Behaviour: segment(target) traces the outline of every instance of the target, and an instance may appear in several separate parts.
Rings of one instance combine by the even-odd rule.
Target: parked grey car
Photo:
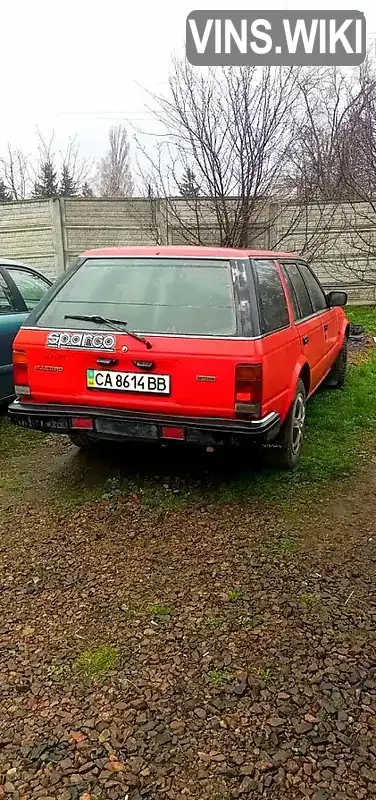
[[[23,263],[0,258],[0,404],[11,398],[13,394],[12,359],[12,343],[18,329],[52,284],[47,278],[32,268],[28,267]]]

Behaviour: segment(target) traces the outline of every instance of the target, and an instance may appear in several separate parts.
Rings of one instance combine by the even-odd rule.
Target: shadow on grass
[[[69,469],[64,469],[60,477],[59,497],[81,502],[90,495],[94,499],[110,499],[123,494],[137,493],[141,502],[150,506],[175,507],[188,502],[239,502],[260,496],[280,501],[288,496],[291,503],[304,502],[304,498],[319,492],[325,482],[334,481],[354,472],[368,456],[376,435],[376,394],[373,389],[376,379],[376,356],[372,354],[371,359],[359,366],[350,367],[346,388],[340,391],[321,389],[308,404],[306,438],[298,468],[292,472],[284,472],[265,467],[261,456],[251,450],[219,450],[209,453],[179,445],[164,447],[136,444],[106,446],[96,455],[77,454],[71,458]]]

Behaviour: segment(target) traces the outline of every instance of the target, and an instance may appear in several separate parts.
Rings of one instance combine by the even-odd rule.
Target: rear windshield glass
[[[101,259],[86,260],[61,289],[39,318],[36,325],[43,327],[98,329],[95,323],[65,319],[66,315],[94,314],[125,321],[131,330],[147,333],[198,334],[209,335],[234,335],[236,331],[236,320],[230,262],[222,260],[196,259],[123,258]]]

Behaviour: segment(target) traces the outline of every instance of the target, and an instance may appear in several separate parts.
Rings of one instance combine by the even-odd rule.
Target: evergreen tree
[[[196,179],[194,171],[188,166],[184,174],[181,182],[179,185],[179,189],[181,196],[186,197],[198,197],[200,193],[200,187]]]
[[[12,200],[13,199],[12,194],[7,188],[3,180],[1,178],[0,181],[0,202],[8,202]]]
[[[56,171],[53,160],[50,156],[47,156],[44,162],[41,162],[39,174],[35,182],[34,187],[33,196],[36,198],[53,198],[58,196],[59,190]]]
[[[65,197],[69,197],[77,195],[77,188],[76,183],[71,173],[70,173],[68,165],[64,164],[62,168],[61,178],[60,183],[59,192],[60,196]]]
[[[82,187],[80,195],[83,197],[93,197],[93,193],[94,194],[92,189],[87,181],[86,180]]]

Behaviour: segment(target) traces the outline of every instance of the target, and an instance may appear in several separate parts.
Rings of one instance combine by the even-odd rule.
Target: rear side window
[[[41,277],[40,276],[28,271],[12,267],[8,269],[8,273],[16,285],[23,299],[28,311],[32,311],[37,304],[48,290],[50,284]]]
[[[257,282],[258,286],[258,293],[261,316],[261,333],[270,333],[289,326],[289,316],[287,302],[284,290],[277,267],[272,261],[267,261],[255,260],[254,262]]]
[[[283,263],[283,270],[290,293],[293,306],[295,321],[312,315],[313,311],[307,289],[296,263],[293,262]]]
[[[131,330],[147,333],[213,335],[235,335],[237,325],[230,262],[225,260],[178,258],[124,258],[87,259],[71,276],[38,319],[37,325],[43,327],[98,329],[95,323],[65,319],[66,315],[98,315],[125,321]]]
[[[322,289],[317,280],[309,268],[303,264],[299,264],[299,268],[308,291],[313,308],[316,313],[327,308],[326,298]]]

